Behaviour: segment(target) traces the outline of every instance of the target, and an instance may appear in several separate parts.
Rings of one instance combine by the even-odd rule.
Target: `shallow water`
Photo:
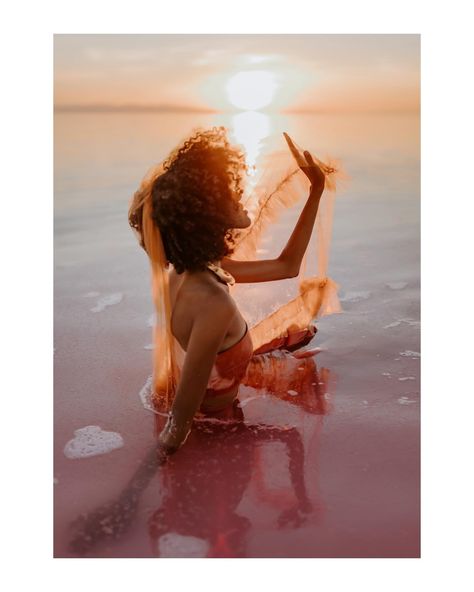
[[[57,113],[55,117],[55,530],[55,557],[116,557],[201,556],[274,557],[410,557],[419,556],[419,118],[414,115],[333,116],[302,115],[266,119],[251,114],[251,127],[227,116],[121,113]],[[242,387],[240,395],[245,422],[201,425],[165,468],[157,466],[154,451],[156,416],[144,408],[139,395],[151,371],[149,265],[127,224],[128,201],[147,168],[160,159],[196,125],[233,124],[253,157],[262,134],[269,132],[278,144],[278,131],[287,130],[298,142],[320,154],[340,157],[352,179],[337,195],[329,273],[340,286],[343,313],[321,319],[312,345],[322,350],[315,358],[318,389],[318,408],[307,408],[290,387],[287,398],[263,397],[249,387]],[[280,220],[278,230],[265,242],[262,257],[274,256],[288,238],[300,207]],[[76,432],[88,427],[86,449],[77,442],[72,449],[90,452],[70,454]],[[89,516],[88,540],[76,521],[83,513]],[[301,475],[306,483],[310,505],[301,503]]]

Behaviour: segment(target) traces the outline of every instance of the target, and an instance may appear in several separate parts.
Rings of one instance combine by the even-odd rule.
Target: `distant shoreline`
[[[200,108],[173,106],[148,106],[126,105],[119,106],[105,105],[54,105],[54,111],[61,112],[157,112],[204,113],[213,114],[218,113],[218,111]]]
[[[232,114],[245,112],[241,110],[217,110],[194,107],[166,106],[149,106],[127,105],[120,106],[104,105],[54,105],[54,112],[75,113],[119,113],[123,112],[134,113],[175,113],[190,114],[197,113],[213,115],[218,114]],[[385,110],[381,109],[365,110],[338,110],[316,109],[285,109],[276,113],[283,115],[303,115],[307,114],[320,115],[369,115],[420,114],[419,109],[401,109]],[[263,113],[274,114],[275,111],[262,110]]]

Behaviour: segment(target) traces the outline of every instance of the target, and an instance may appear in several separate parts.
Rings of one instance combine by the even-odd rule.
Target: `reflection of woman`
[[[255,473],[256,453],[262,444],[270,442],[280,442],[285,448],[292,487],[290,501],[278,517],[278,526],[300,526],[312,508],[304,481],[304,450],[301,437],[296,428],[283,428],[275,426],[251,426],[241,421],[232,426],[225,423],[217,423],[206,426],[205,422],[198,423],[193,431],[193,446],[188,446],[179,459],[173,460],[163,468],[163,485],[164,495],[160,506],[152,515],[149,522],[149,534],[153,542],[153,554],[158,555],[160,538],[170,532],[185,536],[196,537],[207,543],[207,557],[241,557],[246,555],[245,547],[247,531],[253,526],[250,519],[239,514],[238,507]],[[239,413],[239,407],[235,405],[234,417]],[[282,456],[278,455],[278,462],[282,462]]]
[[[188,437],[195,413],[217,413],[232,405],[255,349],[247,324],[229,293],[229,285],[235,282],[263,282],[296,277],[311,235],[325,183],[325,174],[308,153],[300,154],[289,137],[285,136],[292,152],[310,183],[307,201],[286,245],[277,258],[268,260],[238,261],[231,259],[234,231],[250,226],[251,221],[241,203],[243,175],[245,168],[243,153],[228,144],[224,127],[197,132],[169,156],[156,175],[144,182],[134,198],[129,213],[130,224],[139,233],[141,244],[151,258],[155,304],[164,319],[158,319],[155,336],[155,402],[158,408],[164,401],[169,418],[159,438],[164,455],[176,451]],[[306,331],[297,331],[291,345],[306,343],[315,332],[309,326]],[[174,355],[182,353],[181,366]],[[180,376],[178,381],[173,382],[173,376]]]
[[[71,525],[74,529],[69,546],[71,552],[81,555],[88,554],[103,541],[115,541],[126,535],[137,519],[140,499],[160,467],[162,479],[160,490],[162,494],[159,505],[148,518],[148,534],[152,541],[153,555],[159,555],[161,541],[170,533],[200,539],[206,547],[204,553],[209,557],[246,557],[246,535],[252,525],[251,520],[240,514],[238,507],[252,479],[256,488],[262,487],[259,463],[259,453],[262,445],[276,441],[284,446],[284,455],[272,453],[272,464],[287,466],[291,487],[286,489],[284,502],[278,506],[277,527],[298,527],[307,520],[308,514],[318,510],[319,501],[307,493],[304,477],[304,443],[299,431],[293,427],[245,423],[242,408],[235,402],[216,415],[225,421],[197,421],[186,446],[179,455],[167,459],[165,465],[160,444],[150,448],[127,484],[114,499],[77,518]],[[313,416],[323,416],[329,411],[325,395],[327,389],[328,371],[324,369],[318,372],[313,358],[305,358],[303,365],[296,366],[286,376],[288,383],[296,388],[314,384],[306,400],[293,398],[277,388],[274,394],[279,398],[301,407]],[[265,377],[274,376],[269,383],[252,382],[261,375],[256,366],[248,372],[246,379],[254,388],[267,390],[274,387],[279,368],[269,368],[268,364],[278,363],[270,356],[256,356],[251,363],[252,368],[257,357],[266,367]],[[270,500],[267,492],[259,491],[265,503]],[[161,423],[162,418],[157,415],[156,422]]]

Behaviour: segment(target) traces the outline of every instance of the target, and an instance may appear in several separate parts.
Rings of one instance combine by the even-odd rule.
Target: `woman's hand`
[[[168,417],[167,423],[160,434],[158,440],[162,453],[166,455],[174,454],[185,442],[191,430],[191,422],[183,422],[179,424],[176,420],[172,411]]]
[[[283,132],[284,136],[287,142],[291,152],[301,169],[311,182],[312,188],[319,189],[324,188],[325,180],[325,176],[322,170],[314,161],[311,155],[308,151],[304,151],[302,155],[292,140],[286,132]]]

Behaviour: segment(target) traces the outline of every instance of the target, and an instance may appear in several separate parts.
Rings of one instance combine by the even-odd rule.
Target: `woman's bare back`
[[[246,331],[246,322],[240,313],[234,301],[230,295],[228,287],[217,279],[211,271],[190,275],[184,273],[179,275],[171,268],[169,279],[170,284],[171,316],[171,330],[183,350],[186,351],[194,320],[209,303],[210,297],[218,295],[222,301],[230,301],[234,304],[235,313],[232,319],[228,330],[219,348],[219,352],[229,348],[240,340]]]

